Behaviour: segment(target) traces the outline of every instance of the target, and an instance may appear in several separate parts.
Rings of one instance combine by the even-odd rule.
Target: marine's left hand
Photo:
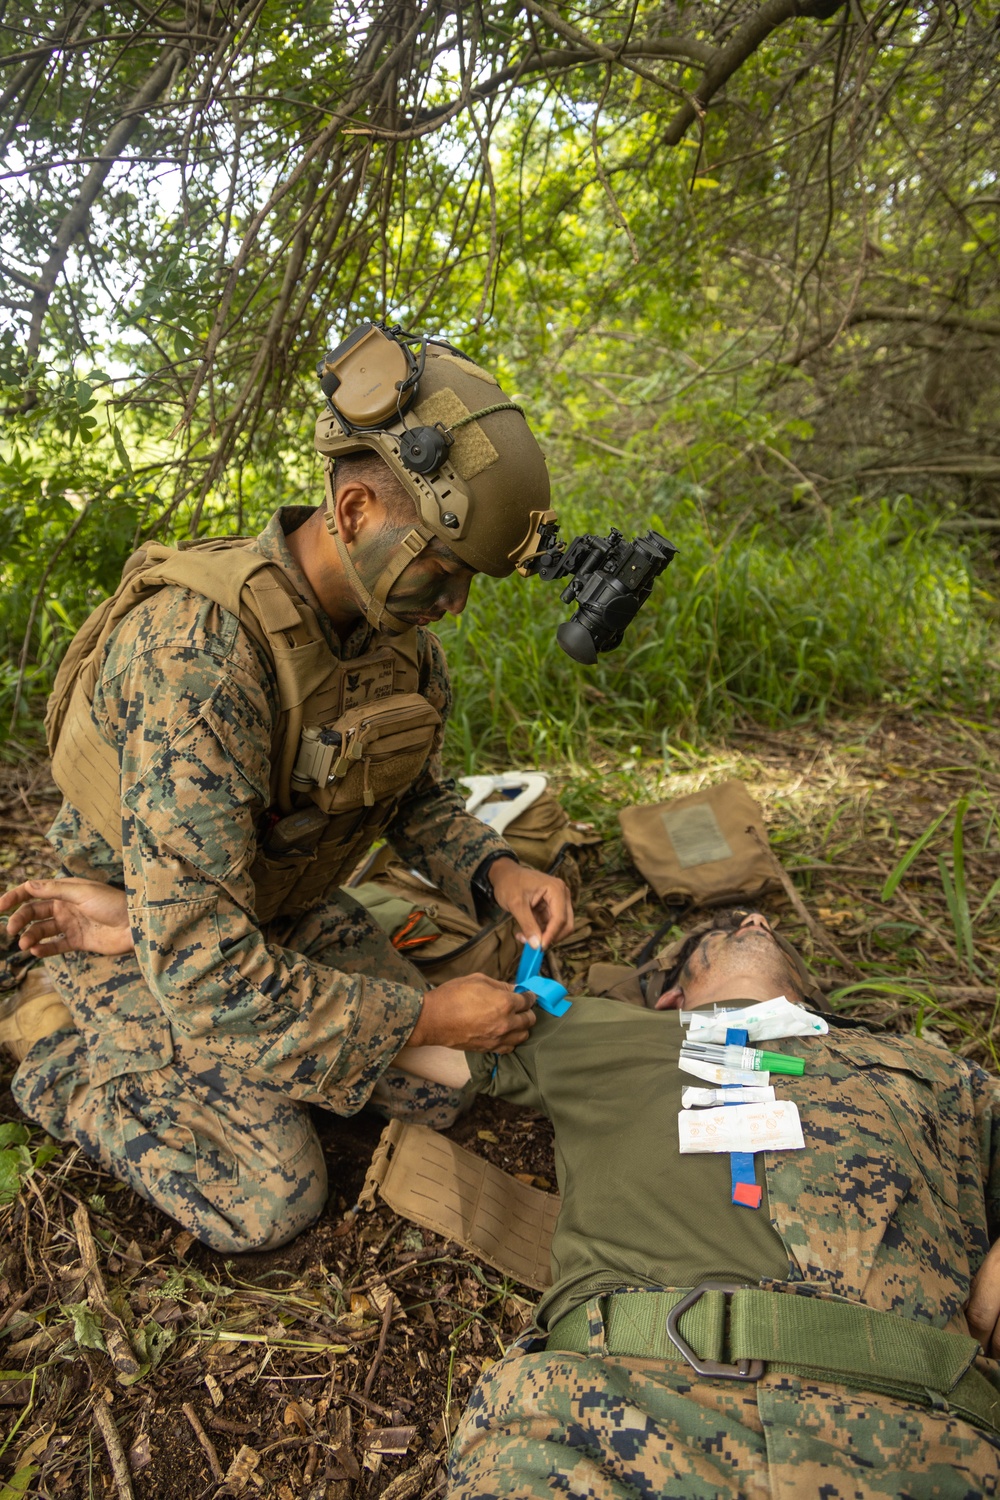
[[[1000,1359],[1000,1240],[994,1243],[973,1280],[966,1311],[971,1334],[979,1341],[988,1357]]]
[[[497,904],[514,917],[526,942],[536,941],[536,946],[547,948],[573,931],[574,921],[570,892],[565,883],[556,876],[519,864],[514,859],[496,859],[487,872]]]
[[[30,880],[0,895],[0,916],[10,913],[7,925],[8,935],[18,938],[18,946],[36,957],[45,958],[71,951],[84,951],[107,955],[117,955],[132,951],[133,943],[125,891],[101,882],[74,877]]]

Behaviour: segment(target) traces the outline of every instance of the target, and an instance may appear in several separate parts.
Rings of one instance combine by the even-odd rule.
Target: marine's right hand
[[[130,952],[134,945],[128,918],[126,892],[101,882],[71,877],[29,880],[0,896],[0,915],[12,913],[7,922],[8,935],[19,938],[18,947],[36,957],[45,958],[74,950],[110,955]]]
[[[481,973],[449,981],[425,993],[419,1019],[407,1042],[410,1047],[434,1045],[456,1048],[469,1052],[508,1053],[527,1038],[536,1019],[533,1007],[534,997],[529,994],[516,994],[512,984],[499,982]]]

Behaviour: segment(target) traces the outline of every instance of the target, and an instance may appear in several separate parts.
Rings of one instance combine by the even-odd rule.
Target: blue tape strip
[[[732,1202],[747,1207],[754,1206],[746,1203],[741,1203],[737,1195],[737,1188],[741,1185],[756,1188],[756,1182],[754,1154],[749,1152],[735,1152],[730,1154]],[[728,1028],[726,1036],[726,1044],[746,1047],[748,1041],[748,1031],[743,1028]],[[733,1103],[739,1102],[734,1098]]]
[[[536,997],[539,1007],[555,1017],[561,1017],[571,1008],[572,1002],[567,996],[566,988],[554,980],[538,975],[529,982],[515,985],[515,993],[531,993]]]
[[[540,972],[545,955],[543,948],[524,944],[514,984],[515,992],[520,993],[530,992],[536,997],[539,1007],[555,1017],[563,1016],[570,1008],[573,1002],[566,998],[567,992],[565,987],[554,980],[541,976]]]
[[[540,947],[534,947],[526,943],[522,948],[521,954],[515,979],[515,987],[525,984],[539,974],[545,957],[544,950]]]

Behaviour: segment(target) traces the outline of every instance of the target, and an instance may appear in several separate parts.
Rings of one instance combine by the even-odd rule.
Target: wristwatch
[[[473,874],[470,883],[478,914],[495,904],[495,897],[491,883],[488,878],[488,872],[497,861],[507,859],[520,864],[518,856],[510,849],[496,850],[484,858]]]

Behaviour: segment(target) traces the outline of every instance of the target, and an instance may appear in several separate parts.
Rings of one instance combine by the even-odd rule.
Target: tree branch
[[[102,149],[81,187],[76,201],[64,217],[56,234],[52,251],[40,273],[32,301],[32,315],[26,351],[29,360],[36,358],[40,347],[43,324],[52,295],[73,241],[85,227],[89,213],[108,175],[141,124],[146,110],[166,91],[178,66],[183,66],[189,55],[189,45],[181,45],[172,48],[165,54],[130,101],[121,117],[108,136]]]
[[[709,102],[718,91],[772,33],[788,20],[801,17],[822,20],[830,19],[844,5],[844,0],[765,0],[756,15],[736,31],[731,41],[716,55],[691,99],[679,109],[668,126],[663,138],[666,145],[677,145],[687,130],[704,112]]]
[[[840,334],[848,328],[865,322],[879,322],[921,325],[925,327],[944,327],[1000,337],[1000,319],[975,319],[961,313],[924,311],[914,308],[899,308],[891,306],[856,307],[848,313],[834,334],[820,335],[781,363],[787,367],[796,367],[824,348],[831,348]]]

